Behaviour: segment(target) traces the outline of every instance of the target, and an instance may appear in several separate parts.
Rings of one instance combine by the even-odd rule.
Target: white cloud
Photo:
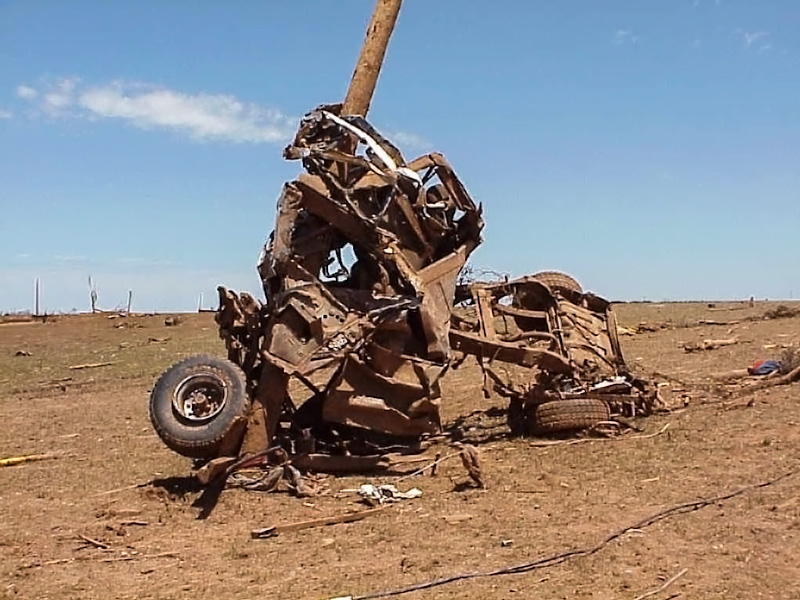
[[[2,109],[0,109],[0,119],[9,119],[13,118],[13,113],[10,111]]]
[[[89,119],[116,119],[144,129],[166,129],[185,134],[196,140],[218,140],[239,143],[270,143],[287,141],[294,131],[296,120],[276,110],[242,102],[233,96],[202,93],[188,94],[155,85],[118,81],[96,86],[84,86],[77,78],[65,78],[51,84],[44,83],[39,90],[22,84],[16,90],[19,97],[30,102],[40,113],[52,117],[69,117]]]
[[[18,85],[15,91],[18,97],[29,100],[34,99],[39,95],[35,89],[25,85]]]
[[[390,141],[402,150],[420,151],[425,150],[430,150],[433,145],[427,140],[421,136],[413,133],[400,131],[390,131],[380,132]],[[409,158],[407,155],[405,158]]]
[[[40,103],[40,108],[47,114],[52,117],[65,116],[75,101],[74,96],[76,87],[79,83],[78,78],[65,78],[59,80],[54,84],[42,95]]]
[[[612,39],[612,43],[618,45],[624,44],[626,43],[635,44],[639,41],[639,37],[629,30],[625,29],[619,29],[614,32]]]
[[[45,116],[51,118],[77,118],[94,121],[107,119],[120,121],[142,129],[164,129],[184,134],[195,140],[243,143],[280,143],[288,141],[294,133],[298,119],[284,114],[279,110],[241,101],[232,95],[200,93],[188,94],[161,86],[120,80],[98,85],[86,85],[79,78],[70,77],[51,81],[44,81],[37,86],[19,85],[16,89],[17,96],[32,105],[31,116]],[[431,149],[432,143],[415,133],[395,131],[386,133],[388,138],[411,152]]]

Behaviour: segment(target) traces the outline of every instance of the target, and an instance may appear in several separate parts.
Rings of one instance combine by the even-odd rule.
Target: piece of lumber
[[[729,339],[706,339],[701,342],[691,343],[685,344],[683,348],[685,352],[689,353],[694,352],[712,350],[731,345],[737,344],[738,340],[734,338]]]
[[[224,456],[213,459],[201,467],[195,474],[195,476],[202,485],[208,485],[211,481],[215,479],[233,464],[237,462],[237,458]]]
[[[302,521],[255,529],[251,531],[251,537],[255,539],[261,539],[275,536],[281,533],[296,531],[311,528],[358,521],[381,512],[386,507],[378,507],[361,511]]]
[[[112,489],[95,493],[94,496],[98,496],[109,495],[124,491],[150,486],[153,482],[146,482],[144,483],[132,484],[130,485]]]
[[[663,583],[660,587],[637,596],[634,600],[644,600],[644,599],[655,595],[663,591],[684,575],[685,575],[689,568],[684,568],[676,574]]]
[[[37,454],[18,456],[11,457],[0,459],[0,467],[5,466],[10,466],[30,462],[53,459],[58,458],[59,455],[51,453],[45,453],[43,454]]]
[[[78,538],[87,543],[97,548],[104,549],[109,549],[110,545],[90,537],[86,536],[82,534],[77,534]]]
[[[722,380],[726,380],[743,378],[749,376],[749,371],[745,368],[741,369],[736,369],[729,371],[715,373],[711,374],[711,379]]]
[[[73,365],[66,367],[71,370],[76,370],[96,368],[108,366],[115,364],[114,362],[100,362],[98,363],[89,363]]]
[[[152,554],[132,554],[125,556],[107,558],[98,560],[101,562],[108,563],[113,562],[120,562],[144,559],[150,559],[170,557],[175,558],[179,556],[177,552],[171,551]]]

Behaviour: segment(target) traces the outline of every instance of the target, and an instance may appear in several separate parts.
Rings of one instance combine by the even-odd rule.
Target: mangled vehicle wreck
[[[656,388],[633,376],[626,366],[619,342],[615,315],[609,302],[591,293],[585,293],[573,278],[559,272],[544,272],[508,281],[458,286],[455,299],[463,308],[452,313],[451,345],[460,356],[475,355],[484,375],[484,391],[487,396],[492,391],[509,398],[508,423],[513,433],[520,435],[539,435],[601,427],[616,427],[622,418],[649,415],[660,402]]]
[[[159,436],[175,451],[198,458],[257,451],[278,444],[291,453],[369,454],[396,443],[404,444],[440,430],[440,380],[451,360],[449,332],[457,279],[471,252],[478,246],[483,225],[481,212],[442,155],[432,153],[406,163],[398,149],[374,130],[362,117],[339,115],[339,104],[313,110],[303,119],[293,143],[283,152],[287,159],[301,159],[306,172],[285,186],[278,202],[275,226],[258,263],[266,300],[263,305],[250,296],[219,288],[220,306],[216,319],[228,350],[228,362],[209,357],[189,358],[163,374],[151,395],[151,417]],[[298,382],[312,393],[301,405],[292,398]]]
[[[658,396],[627,371],[618,342],[615,317],[607,301],[582,291],[577,281],[561,273],[546,272],[510,281],[457,285],[469,254],[481,243],[482,213],[443,156],[431,153],[407,163],[397,149],[360,117],[340,114],[340,104],[317,108],[306,116],[284,157],[301,160],[306,173],[285,185],[278,203],[274,229],[258,261],[266,302],[220,287],[216,318],[229,360],[205,356],[188,358],[167,370],[155,385],[150,402],[151,419],[160,437],[171,449],[190,457],[246,456],[276,447],[294,458],[294,464],[318,470],[371,469],[390,450],[424,449],[424,438],[440,432],[440,381],[447,369],[474,355],[484,372],[484,390],[510,398],[509,425],[516,434],[541,434],[607,425],[613,417],[649,414]]]

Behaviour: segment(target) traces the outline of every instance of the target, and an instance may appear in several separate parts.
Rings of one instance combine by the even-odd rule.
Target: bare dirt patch
[[[398,483],[400,489],[417,486],[424,496],[404,501],[362,521],[290,533],[266,540],[250,540],[252,528],[320,517],[363,508],[348,490],[366,482],[393,483],[394,476],[324,478],[329,493],[303,500],[286,495],[227,490],[209,519],[200,521],[192,504],[200,489],[189,475],[191,463],[166,449],[151,430],[147,415],[148,391],[159,371],[183,356],[199,352],[224,354],[211,315],[188,315],[180,325],[166,328],[163,315],[108,319],[106,315],[65,316],[54,322],[0,325],[0,455],[55,453],[60,458],[0,468],[0,598],[248,598],[253,597],[316,598],[373,593],[458,573],[496,569],[596,543],[608,534],[668,505],[713,496],[800,468],[800,384],[758,391],[745,401],[730,398],[710,373],[746,367],[758,358],[780,358],[782,347],[800,342],[800,317],[759,318],[778,304],[687,304],[618,306],[621,326],[633,328],[643,322],[665,324],[665,328],[623,337],[623,349],[634,370],[670,384],[673,400],[689,395],[685,409],[639,421],[645,436],[666,429],[660,436],[538,447],[533,439],[509,439],[500,398],[483,399],[479,369],[469,361],[445,379],[443,406],[445,423],[461,420],[469,440],[481,449],[488,490],[463,485],[467,478],[458,460],[442,463],[436,477],[420,476]],[[477,578],[403,596],[411,598],[633,598],[657,588],[686,568],[685,574],[653,598],[665,599],[676,592],[691,598],[799,598],[800,567],[794,557],[800,542],[800,480],[800,475],[624,534],[596,552],[522,574]],[[736,337],[737,344],[689,355],[682,348],[687,342]],[[70,366],[99,363],[108,365],[74,370]]]

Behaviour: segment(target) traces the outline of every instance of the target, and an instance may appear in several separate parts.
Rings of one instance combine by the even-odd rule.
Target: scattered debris
[[[376,486],[371,484],[362,484],[358,490],[358,495],[363,499],[365,503],[371,506],[381,505],[387,503],[391,503],[400,500],[416,498],[422,496],[422,491],[417,488],[413,488],[405,492],[400,492],[394,485],[386,484]]]
[[[177,558],[180,556],[178,552],[172,551],[168,551],[152,554],[147,554],[131,553],[116,557],[101,558],[85,557],[72,557],[24,564],[19,567],[22,569],[26,569],[85,561],[93,561],[104,563],[119,562],[163,558]]]
[[[472,445],[459,442],[454,442],[454,447],[458,448],[461,461],[468,474],[475,484],[481,489],[485,489],[486,485],[484,480],[478,452],[476,448]]]
[[[658,431],[650,434],[642,435],[624,435],[613,437],[608,437],[592,438],[588,437],[572,439],[556,440],[539,440],[530,442],[529,445],[533,447],[547,447],[559,445],[571,445],[590,442],[611,441],[637,440],[644,439],[649,439],[661,435],[668,430],[671,424],[667,423]]]
[[[747,368],[747,373],[752,376],[764,376],[781,370],[781,365],[780,361],[769,359],[761,359],[755,361],[751,366]]]
[[[763,318],[766,319],[770,319],[791,318],[800,315],[800,308],[795,307],[791,308],[785,305],[780,305],[775,308],[765,311]]]
[[[311,528],[358,521],[383,511],[385,507],[382,506],[361,511],[314,519],[286,524],[255,529],[250,532],[253,539],[262,539],[276,536],[283,533],[301,530]]]
[[[736,320],[728,321],[720,321],[708,319],[702,319],[698,321],[698,324],[703,325],[717,325],[721,326],[726,325],[735,325],[740,323],[741,321]]]
[[[135,554],[133,553],[117,557],[113,557],[101,559],[97,562],[111,563],[109,562],[123,562],[137,560],[161,558],[175,558],[179,557],[179,553],[174,551],[169,551],[153,554]]]
[[[475,518],[476,514],[466,513],[457,513],[453,514],[447,514],[442,517],[447,523],[454,524],[466,521]]]
[[[183,318],[179,316],[169,316],[164,319],[164,325],[168,327],[177,326],[183,322]]]
[[[728,371],[713,373],[709,376],[712,378],[718,380],[727,380],[738,379],[749,376],[749,370],[746,368],[741,368]]]
[[[18,323],[30,323],[34,321],[34,317],[29,314],[2,314],[0,317],[0,325],[7,324]]]
[[[790,372],[800,365],[800,348],[794,345],[787,345],[785,348],[780,357],[781,373],[786,374]]]
[[[148,487],[152,485],[152,482],[141,483],[133,484],[108,490],[95,493],[93,496],[97,496],[112,495],[121,492],[135,489]]]
[[[116,364],[115,362],[110,361],[106,362],[90,363],[72,365],[67,367],[68,369],[73,370],[91,369],[109,366]]]
[[[94,547],[106,550],[110,548],[110,545],[95,539],[89,537],[82,534],[77,534],[77,537],[85,543]]]
[[[289,491],[299,497],[310,497],[316,494],[315,490],[297,468],[287,462],[283,464],[265,469],[258,470],[255,476],[250,476],[241,471],[236,471],[230,474],[230,484],[235,487],[240,487],[248,490],[268,492],[280,490],[280,482],[284,482]]]
[[[762,380],[745,385],[741,389],[741,393],[744,394],[774,386],[786,385],[794,382],[800,380],[800,366],[796,367],[796,368],[784,375],[772,377],[768,376],[763,377]]]
[[[642,594],[633,599],[635,600],[644,600],[644,599],[655,595],[663,591],[688,572],[688,568],[683,568],[683,569],[665,581],[662,585],[655,589]]]
[[[29,357],[33,355],[30,351],[26,350],[18,350],[15,352],[15,356],[22,357]]]
[[[0,467],[16,465],[31,462],[54,459],[59,458],[61,455],[53,453],[45,453],[41,454],[37,454],[18,456],[11,457],[0,459]]]
[[[657,332],[662,330],[674,328],[670,324],[666,323],[657,322],[653,323],[647,322],[642,322],[637,325],[636,330],[637,333],[653,332]]]
[[[577,548],[573,546],[566,550],[518,564],[486,571],[474,571],[449,575],[399,588],[354,596],[339,596],[353,600],[370,600],[399,595],[432,588],[463,580],[524,573],[560,564],[572,558],[582,557],[594,554],[631,531],[639,530],[671,517],[696,511],[708,506],[716,505],[733,498],[753,491],[774,485],[799,473],[799,468],[765,481],[740,487],[735,490],[712,497],[680,503],[661,509],[647,517],[611,532],[593,545]],[[680,573],[672,578],[671,584],[684,574]],[[644,597],[652,595],[648,593]]]
[[[695,352],[712,350],[727,346],[733,345],[740,342],[735,338],[731,338],[729,339],[706,339],[701,342],[693,342],[684,344],[683,348],[686,353],[691,353]]]
[[[396,480],[398,482],[414,477],[423,473],[428,470],[430,470],[430,476],[436,476],[437,468],[440,463],[460,455],[460,452],[456,452],[442,457],[441,452],[437,452],[433,461],[419,469],[403,476]]]

